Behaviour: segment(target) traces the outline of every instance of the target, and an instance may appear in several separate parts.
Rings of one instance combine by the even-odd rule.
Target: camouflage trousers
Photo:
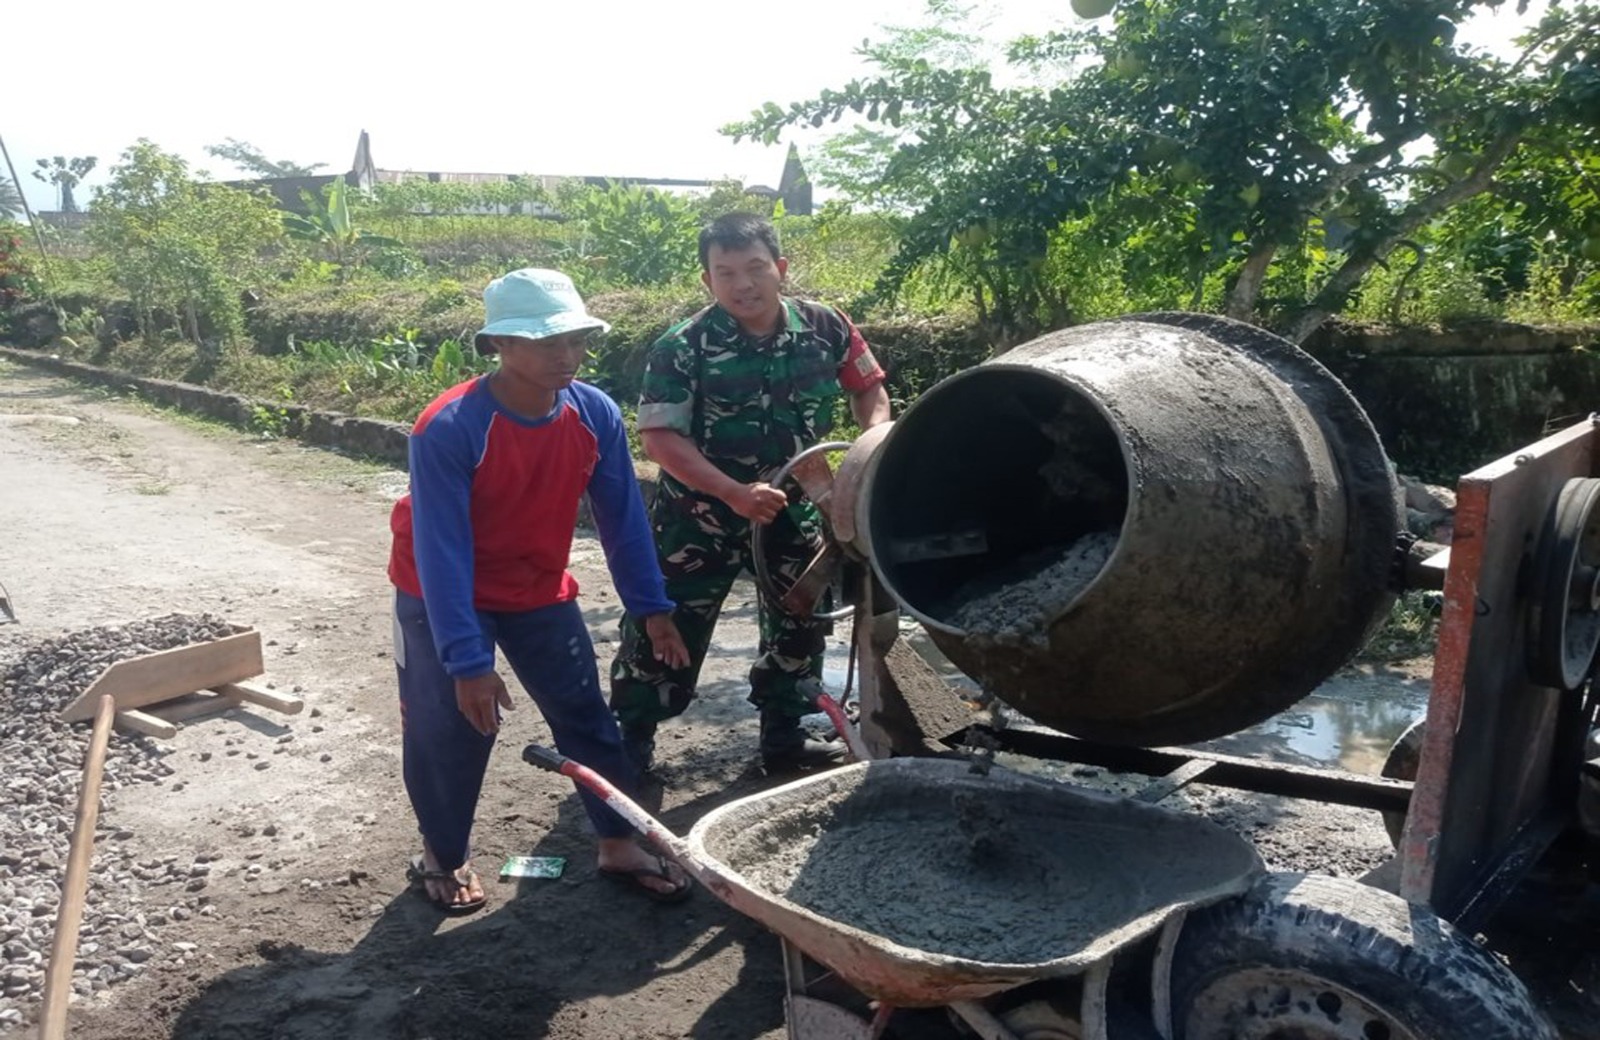
[[[753,572],[749,523],[720,501],[692,492],[666,477],[659,486],[652,518],[659,560],[665,578],[667,596],[677,604],[674,618],[690,653],[690,663],[685,668],[671,668],[656,660],[641,618],[626,614],[621,623],[621,644],[611,670],[611,707],[623,725],[651,724],[681,714],[694,698],[697,682],[724,601],[740,572]],[[759,651],[749,675],[751,703],[797,717],[815,710],[797,687],[804,679],[820,679],[829,623],[791,617],[758,590]],[[764,538],[768,570],[780,587],[788,588],[821,546],[821,528],[809,505],[795,505],[777,517]]]

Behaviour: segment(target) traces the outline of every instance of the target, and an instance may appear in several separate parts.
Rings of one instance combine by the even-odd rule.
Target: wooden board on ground
[[[260,634],[252,628],[235,626],[233,635],[118,661],[107,667],[88,689],[60,712],[63,719],[71,721],[87,718],[102,697],[111,697],[116,709],[116,726],[166,740],[176,736],[179,721],[227,710],[249,703],[287,714],[298,714],[303,708],[303,700],[243,682],[264,672]]]
[[[61,713],[63,720],[74,721],[90,718],[100,695],[112,695],[119,711],[139,708],[195,692],[258,676],[264,672],[260,633],[251,628],[241,628],[233,635],[209,642],[195,643],[172,649],[116,662],[106,669],[85,692],[66,706]]]

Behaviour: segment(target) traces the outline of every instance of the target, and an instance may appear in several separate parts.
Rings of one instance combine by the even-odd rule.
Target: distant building
[[[362,130],[350,169],[347,173],[225,182],[232,186],[244,188],[266,188],[283,208],[295,212],[304,212],[302,192],[315,196],[336,179],[341,178],[350,186],[366,189],[376,184],[423,180],[433,183],[492,183],[534,180],[548,191],[567,178],[555,176],[472,172],[446,172],[378,169],[372,158],[369,135]],[[748,193],[781,200],[786,215],[810,215],[813,210],[811,186],[796,148],[791,145],[777,189],[757,185],[747,189]],[[603,187],[613,183],[673,188],[710,188],[715,181],[675,178],[582,176],[577,178],[587,184]],[[543,215],[557,216],[552,210]]]

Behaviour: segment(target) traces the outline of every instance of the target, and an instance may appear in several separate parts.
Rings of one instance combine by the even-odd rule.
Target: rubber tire
[[[1082,1026],[1076,1021],[1075,1016],[1065,1015],[1045,1000],[1034,1000],[998,1015],[1004,1025],[1020,1040],[1083,1040]]]
[[[1175,950],[1171,980],[1174,1040],[1229,1040],[1234,1034],[1231,1024],[1190,1021],[1202,992],[1235,974],[1252,969],[1278,970],[1329,982],[1383,1009],[1392,1023],[1428,1040],[1559,1040],[1554,1028],[1534,1006],[1524,986],[1499,960],[1428,910],[1354,881],[1311,874],[1269,873],[1241,897],[1194,912],[1185,923]],[[1286,1035],[1310,1039],[1316,1035],[1297,1031]]]

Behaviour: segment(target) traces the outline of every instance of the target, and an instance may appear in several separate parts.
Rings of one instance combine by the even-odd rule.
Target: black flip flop
[[[655,858],[656,866],[629,870],[599,868],[600,875],[614,882],[625,885],[655,902],[666,904],[680,903],[689,898],[693,888],[693,878],[685,877],[681,885],[676,884],[676,880],[668,870],[666,860],[658,854]],[[676,885],[672,890],[662,891],[640,882],[641,878],[656,878]]]
[[[424,857],[420,854],[413,857],[406,871],[407,880],[419,889],[429,902],[444,913],[455,916],[471,914],[483,908],[487,902],[487,895],[462,903],[438,899],[430,894],[426,886],[428,881],[441,881],[453,886],[451,895],[470,884],[462,882],[455,872],[444,870],[434,871],[426,869]],[[482,884],[475,871],[468,868],[468,875]]]

